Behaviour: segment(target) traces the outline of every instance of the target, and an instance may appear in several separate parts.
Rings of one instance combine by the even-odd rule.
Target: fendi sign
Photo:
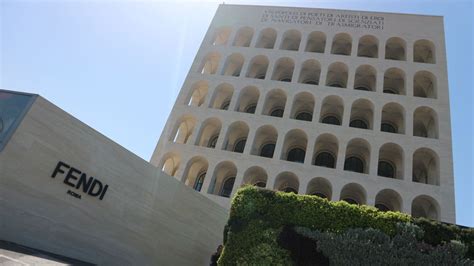
[[[98,197],[101,201],[104,197],[109,186],[106,183],[105,185],[97,179],[91,176],[89,176],[85,173],[59,160],[51,176],[53,179],[59,174],[64,175],[64,182],[65,184],[74,188],[88,194],[89,195],[94,197]],[[82,195],[68,189],[67,194],[75,197],[80,199]]]

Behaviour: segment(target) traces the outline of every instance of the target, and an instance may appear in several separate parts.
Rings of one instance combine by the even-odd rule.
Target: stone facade
[[[449,101],[443,18],[434,16],[318,9],[258,6],[220,5],[186,78],[151,160],[156,166],[225,207],[230,207],[230,198],[242,184],[249,183],[268,188],[323,196],[333,200],[345,200],[432,218],[451,223],[455,222],[454,188]]]
[[[0,240],[99,265],[208,265],[211,255],[223,240],[222,232],[228,217],[228,210],[194,191],[60,109],[38,95],[1,152],[0,154]],[[0,91],[0,110],[12,93]],[[5,251],[0,246],[0,258],[18,256]],[[5,122],[10,120],[4,112],[0,112],[0,119]],[[34,263],[23,258],[23,262]],[[18,107],[18,101],[12,101]],[[83,177],[87,180],[84,184]]]

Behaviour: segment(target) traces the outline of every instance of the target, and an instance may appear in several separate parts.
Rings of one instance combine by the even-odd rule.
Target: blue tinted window
[[[29,107],[33,99],[32,95],[23,94],[5,91],[0,91],[0,150],[2,150],[4,146],[15,129],[18,125],[21,120]]]

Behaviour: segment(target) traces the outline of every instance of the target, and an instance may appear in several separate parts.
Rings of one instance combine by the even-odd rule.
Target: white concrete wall
[[[400,210],[412,214],[412,203],[415,198],[423,195],[431,197],[438,210],[437,220],[455,223],[454,183],[452,158],[449,98],[443,23],[443,17],[401,14],[317,9],[256,6],[220,5],[193,63],[150,162],[160,168],[171,152],[180,162],[174,175],[178,180],[183,180],[188,162],[196,156],[204,156],[210,164],[201,193],[229,208],[230,199],[208,194],[215,166],[224,161],[229,161],[236,165],[237,171],[234,193],[240,185],[245,171],[254,166],[261,166],[268,175],[267,188],[274,188],[274,181],[279,172],[290,171],[299,178],[299,193],[306,193],[306,186],[315,177],[325,177],[332,185],[332,199],[337,200],[344,185],[351,183],[360,184],[366,191],[367,204],[374,205],[377,193],[384,189],[392,189],[400,195],[402,200]],[[337,16],[374,16],[384,18],[383,28],[367,29],[343,26],[332,26],[325,22],[321,25],[292,22],[277,22],[264,19],[267,12],[291,12],[290,17],[294,14],[323,14]],[[412,182],[412,164],[414,152],[420,148],[429,148],[439,157],[439,185]],[[403,169],[396,169],[404,174],[402,179],[391,179],[377,176],[378,155],[380,147],[387,143],[395,143],[403,149]],[[370,154],[368,175],[343,171],[347,143],[354,138],[365,139],[370,145]],[[339,147],[336,170],[312,165],[313,149],[317,137],[324,133],[330,133],[338,139]],[[280,159],[285,134],[294,128],[302,130],[308,135],[305,164],[299,164]],[[278,130],[278,138],[275,153],[272,159],[251,155],[250,150],[256,130],[263,125],[271,125]],[[431,107],[437,113],[439,138],[413,137],[413,117],[415,109],[422,106]],[[403,106],[405,114],[404,134],[393,134],[380,131],[382,108],[386,103],[397,103]],[[344,105],[343,121],[341,126],[318,123],[323,98],[334,94],[342,98]],[[374,105],[372,129],[367,130],[349,127],[352,102],[364,98]],[[238,120],[247,124],[250,129],[245,150],[242,154],[226,151],[224,140],[229,126]],[[314,96],[315,102],[312,122],[289,119],[294,96],[300,92],[308,92]],[[421,70],[430,72],[436,77],[437,99],[413,97],[413,79],[415,74]],[[195,145],[202,123],[209,118],[216,118],[222,125],[216,148],[212,149]],[[287,99],[283,118],[261,115],[267,93],[276,87],[285,91]],[[405,74],[405,95],[383,94],[384,71],[394,67],[401,69]],[[254,115],[235,111],[240,91],[247,86],[256,86],[261,94]],[[375,92],[353,90],[356,69],[361,65],[369,65],[376,69]],[[347,88],[325,87],[329,65],[335,62],[343,62],[348,68]],[[413,45],[419,39],[425,39],[434,43],[436,63],[432,64],[413,62]],[[301,66],[308,59],[316,59],[321,65],[320,81],[318,86],[298,83]],[[228,111],[210,108],[215,88],[224,82],[233,87],[234,91]],[[290,57],[295,63],[292,82],[282,82],[271,79],[275,62],[282,57]],[[390,37],[399,37],[405,41],[406,60],[402,61],[385,59],[385,44]],[[265,55],[270,61],[264,80],[245,77],[251,59],[258,55]],[[195,125],[187,144],[172,142],[172,136],[182,117],[190,117],[195,120]],[[357,57],[359,38],[365,35],[373,35],[378,41],[378,58]],[[351,56],[330,54],[333,37],[339,33],[348,33],[352,39]],[[325,53],[304,52],[308,36],[313,30],[326,33]],[[298,51],[279,50],[284,32],[291,29],[297,29],[303,37]],[[244,59],[241,75],[237,77],[222,75],[227,57],[235,53],[241,54]],[[187,105],[194,83],[208,82],[208,90],[203,104],[199,107]],[[269,27],[278,31],[274,49],[255,48],[260,31]],[[245,25],[255,30],[249,47],[232,46],[237,31]],[[216,74],[201,74],[200,69],[205,58],[209,53],[218,53],[219,57]],[[227,44],[213,45],[214,33],[223,27],[231,30]]]
[[[174,179],[164,174],[156,168],[42,98],[38,97],[4,150],[0,154],[0,239],[93,263],[104,265],[208,265],[211,255],[222,242],[222,234],[228,211]],[[65,174],[59,174],[54,178],[50,178],[58,161],[62,161],[110,186],[102,200],[88,195],[63,183]],[[67,195],[68,189],[82,195],[80,199]]]

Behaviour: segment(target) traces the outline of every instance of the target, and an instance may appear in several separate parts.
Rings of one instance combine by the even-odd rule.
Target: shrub
[[[366,229],[370,228],[378,231],[390,238],[395,237],[401,230],[398,224],[412,222],[418,226],[424,234],[417,236],[426,243],[434,246],[449,243],[453,240],[460,241],[469,248],[466,256],[470,257],[473,241],[473,230],[445,225],[437,222],[420,219],[413,219],[409,215],[397,212],[382,212],[373,207],[362,205],[352,205],[343,201],[333,202],[314,196],[272,191],[258,188],[250,185],[239,190],[233,198],[229,219],[224,232],[224,249],[218,262],[222,265],[275,264],[291,264],[290,252],[278,245],[277,239],[284,226],[297,226],[324,232],[340,234],[355,228]],[[442,233],[436,237],[437,228],[441,228]],[[450,245],[442,245],[446,248],[454,248]]]
[[[410,223],[405,224],[399,224],[399,232],[392,238],[379,230],[370,228],[364,229],[357,228],[348,230],[342,233],[337,233],[318,231],[313,231],[300,227],[296,227],[296,232],[312,239],[317,242],[317,248],[314,252],[320,251],[329,258],[332,265],[414,265],[467,265],[473,262],[463,258],[467,248],[461,243],[455,241],[436,246],[432,246],[420,241],[416,240],[423,232],[419,227]]]

